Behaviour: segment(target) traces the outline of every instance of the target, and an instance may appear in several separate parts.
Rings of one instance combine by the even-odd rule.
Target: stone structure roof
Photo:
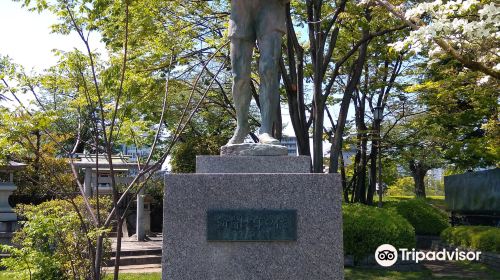
[[[8,164],[0,164],[0,171],[15,171],[24,169],[27,165],[25,164],[13,161],[9,161]]]

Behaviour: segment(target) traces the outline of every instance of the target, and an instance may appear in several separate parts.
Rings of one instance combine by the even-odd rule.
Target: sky
[[[56,57],[52,54],[52,50],[56,48],[62,50],[70,50],[74,48],[83,49],[83,46],[79,38],[75,33],[65,36],[51,33],[50,26],[58,21],[56,17],[47,12],[39,14],[36,12],[29,12],[26,8],[22,8],[20,3],[9,0],[0,0],[0,55],[4,56],[7,55],[16,63],[23,65],[27,71],[33,69],[40,71],[53,65],[57,62]],[[96,48],[101,45],[98,41],[91,38],[91,42]]]

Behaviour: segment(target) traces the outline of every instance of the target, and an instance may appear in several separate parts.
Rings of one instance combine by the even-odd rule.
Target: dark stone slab
[[[468,172],[463,174],[448,176],[444,176],[445,196],[445,200],[448,210],[459,213],[468,214],[476,214],[497,216],[500,215],[500,168],[475,172]]]

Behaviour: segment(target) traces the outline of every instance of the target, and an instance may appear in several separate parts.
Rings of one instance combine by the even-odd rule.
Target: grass
[[[438,277],[433,275],[431,271],[425,268],[417,272],[403,272],[380,269],[358,268],[347,268],[344,270],[345,274],[345,279],[348,280],[366,279],[375,280],[414,280],[419,279],[440,280],[463,279],[475,279],[469,277],[474,274],[475,273],[482,276],[481,280],[489,280],[500,279],[500,272],[493,270],[485,265],[484,264],[467,262],[455,262],[459,267],[463,269],[463,272],[470,275],[466,278],[457,278],[456,276]]]
[[[442,280],[475,279],[470,277],[458,278],[455,276],[438,277],[433,275],[430,270],[424,269],[422,271],[414,272],[403,272],[379,269],[357,268],[353,269],[347,267],[344,271],[346,280],[368,279],[373,280],[415,280],[419,279],[426,280]],[[459,266],[464,266],[466,271],[473,272],[484,272],[488,273],[486,278],[480,278],[483,280],[491,280],[500,279],[500,273],[494,271],[481,264],[466,264],[464,263]]]
[[[161,273],[146,273],[142,274],[142,273],[135,274],[129,273],[131,274],[121,274],[119,277],[120,280],[161,280]],[[113,279],[113,275],[109,275],[105,277],[104,280],[109,280]]]
[[[426,279],[437,279],[432,277],[429,271],[417,272],[402,272],[388,271],[372,269],[360,269],[358,268],[354,269],[345,269],[345,280],[364,279],[371,279],[380,280],[384,279],[399,280]],[[157,280],[161,279],[161,273],[151,273],[149,274],[124,274],[120,276],[120,280]],[[112,277],[107,277],[106,280],[112,279]],[[445,278],[438,278],[441,279],[447,279]]]
[[[415,272],[402,272],[379,269],[355,268],[346,268],[344,271],[346,280],[368,279],[373,280],[415,280],[419,279],[432,280],[445,280],[458,279],[455,277],[436,277],[432,275],[431,271],[425,269]],[[465,262],[461,262],[458,264],[467,271],[487,273],[492,277],[488,279],[500,279],[500,273],[496,272],[481,264]],[[121,280],[161,280],[161,273],[145,273],[143,274],[121,274],[119,278]],[[14,278],[6,272],[0,272],[0,280],[12,280]],[[103,279],[108,280],[112,279],[112,275],[109,275]]]
[[[427,270],[416,272],[404,272],[392,271],[377,269],[367,269],[355,268],[357,269],[349,268],[344,269],[346,280],[362,279],[379,280],[402,280],[425,279],[437,279],[432,277],[431,272]],[[441,279],[447,279],[445,278],[438,278]]]
[[[455,277],[433,277],[431,271],[426,269],[416,272],[402,272],[379,269],[353,268],[346,268],[344,271],[346,280],[368,279],[372,280],[415,280],[419,279],[432,280],[445,280],[458,279]],[[474,263],[466,263],[464,262],[459,264],[468,271],[486,272],[490,273],[491,277],[490,279],[500,279],[500,273],[493,271],[482,264]],[[149,273],[147,274],[126,274],[120,275],[120,280],[161,280],[161,273]],[[112,277],[107,277],[106,280],[112,279]]]
[[[129,273],[131,274],[121,274],[119,278],[121,280],[161,280],[161,273],[153,273],[135,274]],[[0,271],[0,280],[14,280],[16,279],[14,275],[5,271]],[[104,279],[105,280],[110,280],[114,279],[112,274],[108,274]]]

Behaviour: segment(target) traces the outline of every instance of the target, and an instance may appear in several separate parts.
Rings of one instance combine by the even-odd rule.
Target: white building
[[[283,135],[282,139],[281,140],[281,145],[286,146],[288,150],[288,155],[291,156],[297,156],[298,154],[297,142],[297,138],[294,136],[289,136]]]
[[[128,145],[122,144],[121,147],[121,153],[124,155],[129,157],[129,162],[137,162],[138,158],[146,158],[149,156],[151,149],[150,147],[139,147],[139,148],[134,145]]]

